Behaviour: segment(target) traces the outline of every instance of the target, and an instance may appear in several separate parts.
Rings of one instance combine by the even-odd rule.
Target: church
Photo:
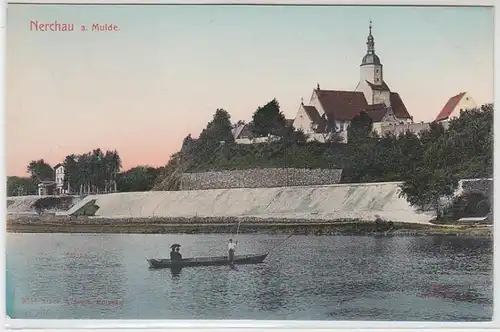
[[[375,44],[372,32],[372,26],[370,21],[369,32],[367,40],[367,51],[360,64],[360,79],[355,91],[325,90],[321,89],[319,83],[313,91],[310,100],[307,105],[302,101],[293,123],[294,128],[301,130],[308,135],[321,137],[327,121],[335,122],[337,130],[346,141],[348,126],[351,120],[363,110],[372,118],[373,128],[377,133],[382,133],[382,128],[389,125],[410,124],[413,120],[399,94],[391,91],[384,79],[383,72],[383,66],[379,57],[375,52]]]

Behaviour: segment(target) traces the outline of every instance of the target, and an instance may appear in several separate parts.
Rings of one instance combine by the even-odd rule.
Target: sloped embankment
[[[39,207],[46,211],[66,211],[82,199],[78,196],[18,196],[14,197],[7,197],[7,212],[12,214],[35,213],[35,207]]]
[[[88,196],[66,212],[73,215],[82,214],[108,218],[216,217],[244,217],[286,219],[337,220],[355,220],[372,221],[379,217],[383,219],[398,222],[428,223],[435,216],[430,213],[420,213],[403,198],[399,197],[399,182],[387,182],[389,183],[345,184],[318,186],[268,188],[251,188],[181,191],[164,191],[108,194]]]

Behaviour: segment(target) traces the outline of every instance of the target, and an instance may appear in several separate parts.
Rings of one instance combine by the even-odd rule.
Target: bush
[[[442,217],[443,220],[451,220],[455,221],[462,218],[477,217],[485,217],[491,212],[491,208],[489,198],[483,194],[479,193],[470,193],[455,197],[450,207],[444,209]]]

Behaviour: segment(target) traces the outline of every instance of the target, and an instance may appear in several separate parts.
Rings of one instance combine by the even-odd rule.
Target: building
[[[455,117],[459,117],[461,111],[468,109],[476,108],[478,106],[471,96],[466,92],[462,92],[450,98],[444,106],[434,121],[439,122],[446,122]]]
[[[232,129],[232,133],[235,140],[242,139],[251,139],[252,135],[249,124],[245,123],[239,123]]]
[[[334,123],[337,135],[346,143],[349,124],[353,118],[363,112],[369,115],[372,120],[374,131],[381,136],[387,133],[398,135],[409,130],[417,134],[430,128],[430,122],[414,122],[399,93],[392,91],[384,78],[382,61],[375,51],[375,44],[370,21],[368,38],[366,40],[367,50],[360,64],[359,82],[353,91],[341,90],[327,90],[321,89],[318,83],[306,105],[302,99],[292,124],[295,129],[303,131],[312,140],[324,142],[330,137],[328,125]],[[435,121],[443,122],[443,126],[447,129],[449,119],[460,115],[461,110],[477,107],[476,103],[468,93],[463,92],[450,98],[437,117]],[[240,144],[250,144],[266,142],[274,137],[263,137],[253,138],[248,124],[242,124],[233,129],[234,140]]]
[[[375,52],[375,45],[370,21],[369,32],[367,40],[367,53],[362,59],[360,67],[360,80],[354,91],[326,90],[321,89],[319,85],[313,91],[307,106],[302,101],[293,123],[294,127],[314,137],[320,137],[326,121],[335,122],[337,130],[341,136],[347,138],[346,133],[350,121],[363,110],[372,118],[374,130],[382,134],[382,125],[390,123],[394,125],[412,123],[413,119],[409,113],[402,99],[398,93],[391,91],[384,79],[383,72],[383,66],[379,57]]]
[[[37,187],[38,194],[39,196],[54,195],[56,191],[56,182],[51,180],[43,180],[38,183]]]
[[[63,164],[59,163],[60,164],[55,165],[54,169],[55,173],[55,185],[56,183],[55,191],[55,195],[59,195],[67,193],[67,191],[64,187],[65,173],[65,168]]]
[[[251,130],[251,123],[239,123],[232,129],[232,133],[236,143],[239,144],[252,144],[263,143],[268,142],[272,140],[279,140],[279,137],[271,135],[264,137],[254,137],[254,136]],[[285,119],[285,126],[292,126],[294,119]]]
[[[68,189],[64,187],[65,173],[65,169],[63,164],[60,163],[54,166],[54,180],[44,180],[39,182],[37,186],[38,186],[38,196],[55,195],[62,195],[68,193]]]

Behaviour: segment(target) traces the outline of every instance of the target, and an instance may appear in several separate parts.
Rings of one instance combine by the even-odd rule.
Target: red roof
[[[320,116],[318,111],[317,111],[316,107],[307,105],[302,105],[307,115],[313,124],[316,125],[316,130],[318,130],[318,132],[323,132],[326,127],[326,121]]]
[[[381,122],[385,115],[387,114],[388,110],[385,104],[372,104],[374,105],[369,105],[366,109],[362,110],[364,111],[368,114],[374,123],[379,122]]]
[[[368,105],[362,92],[327,90],[315,90],[321,105],[328,116],[333,116],[334,119],[343,121],[350,120],[360,112],[360,110],[365,109]]]
[[[435,121],[440,121],[448,119],[451,114],[462,98],[465,94],[465,92],[463,92],[450,98],[445,105],[436,118]]]
[[[373,109],[380,110],[380,104],[370,105],[367,102],[363,93],[356,91],[319,90],[315,90],[321,105],[328,116],[333,116],[333,119],[343,121],[350,120],[362,110],[366,110],[368,112]],[[390,94],[390,99],[391,105],[394,115],[398,118],[406,119],[411,117],[398,93],[392,92]]]
[[[374,84],[366,80],[366,82],[373,90],[377,90],[390,91],[390,90],[386,83],[384,82],[383,81],[381,85]]]
[[[397,118],[401,118],[406,119],[412,118],[408,112],[401,98],[398,93],[392,92],[390,94],[390,101],[392,110],[394,114]]]
[[[320,124],[322,121],[322,119],[317,110],[316,107],[307,105],[302,105],[303,108],[312,123],[316,124]]]

